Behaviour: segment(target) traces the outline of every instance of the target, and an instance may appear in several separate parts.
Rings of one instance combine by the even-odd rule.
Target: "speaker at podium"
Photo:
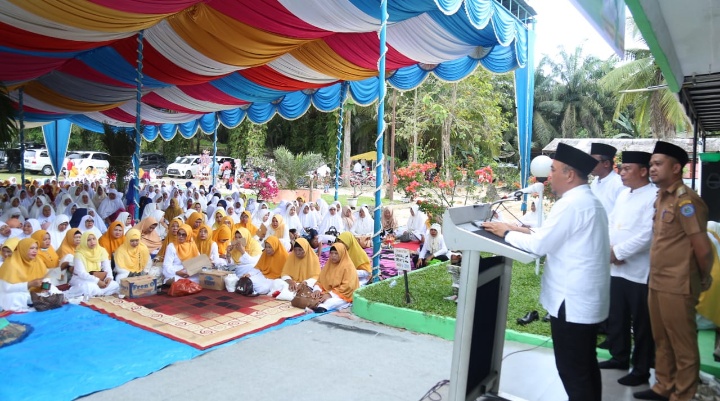
[[[443,235],[449,249],[462,251],[463,255],[461,269],[460,286],[451,371],[450,388],[450,401],[473,400],[483,397],[490,399],[503,399],[499,394],[499,387],[509,296],[509,290],[512,266],[514,259],[524,263],[532,262],[537,256],[511,246],[501,238],[483,229],[480,224],[491,219],[492,209],[490,203],[448,208],[443,217]],[[491,257],[481,257],[481,252],[492,253]]]

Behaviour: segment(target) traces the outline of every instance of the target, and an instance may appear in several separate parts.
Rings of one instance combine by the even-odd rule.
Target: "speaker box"
[[[702,162],[701,186],[700,189],[701,197],[705,202],[708,207],[710,221],[720,221],[720,162]]]

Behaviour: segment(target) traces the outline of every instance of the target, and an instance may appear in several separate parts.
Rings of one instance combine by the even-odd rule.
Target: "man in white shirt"
[[[590,186],[593,193],[600,201],[608,215],[612,212],[616,200],[618,196],[624,189],[622,181],[619,175],[614,171],[614,159],[617,149],[612,146],[600,143],[592,143],[590,153],[592,157],[599,161],[591,173],[595,177]]]
[[[542,227],[531,229],[500,222],[482,223],[485,229],[502,237],[511,245],[537,255],[547,255],[547,260],[543,271],[540,301],[551,317],[550,322],[557,369],[570,401],[600,401],[602,397],[601,375],[598,365],[596,351],[597,324],[607,318],[609,309],[610,263],[610,252],[607,216],[600,201],[594,196],[588,185],[588,175],[598,163],[594,158],[578,149],[560,142],[551,168],[550,181],[553,191],[559,198],[552,208]]]
[[[362,165],[359,160],[353,166],[353,173],[358,174],[362,173],[363,169]]]
[[[620,170],[621,179],[626,188],[621,192],[609,217],[611,276],[610,299],[610,311],[607,328],[611,359],[599,363],[600,369],[620,369],[626,371],[632,359],[632,372],[618,380],[621,385],[634,386],[648,383],[650,369],[654,359],[654,347],[648,307],[648,277],[650,266],[650,250],[654,209],[657,190],[649,181],[649,165],[651,153],[627,151],[622,153],[622,164]],[[630,344],[634,339],[634,349]],[[634,354],[631,360],[631,348]]]

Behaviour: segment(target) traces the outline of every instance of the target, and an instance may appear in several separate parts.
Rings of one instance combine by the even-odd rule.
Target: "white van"
[[[24,165],[26,170],[33,171],[37,171],[47,176],[55,175],[54,173],[48,153],[47,149],[41,148],[39,149],[29,149],[25,151],[24,158]]]
[[[187,179],[191,179],[198,174],[200,166],[200,156],[185,156],[180,158],[175,162],[170,164],[167,168],[166,175],[170,176],[179,177],[183,177]]]

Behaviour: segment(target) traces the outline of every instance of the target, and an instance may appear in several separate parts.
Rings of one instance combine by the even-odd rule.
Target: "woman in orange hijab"
[[[33,233],[31,237],[38,242],[39,248],[37,257],[44,263],[47,269],[51,269],[55,268],[59,266],[59,257],[55,250],[52,246],[50,236],[45,230],[38,230]]]
[[[191,213],[187,220],[187,224],[191,226],[193,230],[193,239],[197,239],[200,229],[203,224],[203,215],[195,211]]]
[[[223,259],[227,259],[227,249],[230,244],[231,236],[231,230],[227,226],[223,226],[218,229],[214,231],[212,237],[213,241],[217,244],[219,257]]]
[[[274,280],[280,278],[284,266],[288,256],[287,252],[284,248],[279,239],[273,236],[269,236],[265,241],[265,247],[263,252],[255,267],[244,274],[252,279],[254,292],[261,294],[266,294],[270,292]]]
[[[177,231],[177,239],[175,243],[170,243],[167,245],[166,252],[163,264],[163,273],[166,284],[182,278],[188,278],[197,283],[198,279],[197,275],[189,276],[182,263],[182,262],[198,256],[200,253],[195,242],[192,239],[192,227],[186,224],[181,224]]]
[[[329,259],[319,276],[313,292],[311,296],[321,302],[314,310],[317,314],[330,310],[343,308],[349,306],[352,302],[354,291],[359,288],[359,282],[355,267],[349,256],[347,249],[342,243],[335,243],[330,249]]]
[[[251,236],[255,236],[257,232],[258,228],[252,223],[252,217],[249,211],[246,210],[241,213],[240,218],[240,222],[235,225],[234,229],[241,228],[245,228],[249,231]]]
[[[107,252],[110,260],[113,260],[113,255],[115,251],[118,247],[124,243],[125,239],[125,228],[123,223],[118,221],[114,221],[109,225],[108,229],[99,239],[99,245],[103,247]]]
[[[170,243],[177,243],[177,233],[181,225],[184,224],[183,220],[178,216],[169,223],[167,235],[163,241],[163,244],[160,249],[155,258],[156,260],[160,261],[164,261],[166,253],[167,247]]]
[[[298,238],[295,242],[292,251],[288,256],[282,271],[280,279],[274,280],[271,292],[274,296],[276,291],[280,291],[275,299],[282,300],[292,300],[300,285],[305,285],[311,288],[315,285],[321,271],[320,264],[318,257],[306,239],[302,238]]]
[[[20,241],[12,255],[0,266],[0,308],[10,311],[19,312],[25,312],[30,310],[28,304],[31,303],[30,291],[39,291],[44,277],[48,273],[44,264],[37,256],[39,249],[38,241],[30,237]]]
[[[57,251],[61,268],[66,269],[71,268],[74,264],[74,257],[77,247],[80,243],[82,232],[77,228],[72,228],[67,231],[60,247]]]

